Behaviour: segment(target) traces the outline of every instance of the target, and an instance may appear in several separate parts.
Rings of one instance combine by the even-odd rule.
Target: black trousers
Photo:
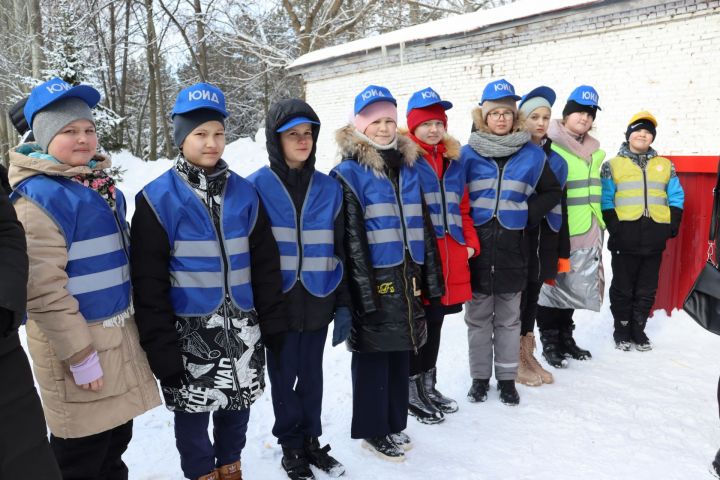
[[[540,331],[547,330],[562,330],[571,329],[574,323],[572,317],[574,313],[574,309],[566,309],[542,306],[538,304],[536,317],[538,327]]]
[[[396,352],[383,352],[363,353],[353,352],[351,365],[353,390],[353,409],[351,429],[351,437],[357,439],[383,436],[404,430],[407,425],[407,414],[409,390],[409,356],[406,350]]]
[[[267,369],[270,382],[275,421],[272,432],[278,439],[278,443],[286,447],[302,449],[305,437],[318,437],[322,434],[321,419],[323,388],[323,355],[328,329],[326,327],[312,332],[301,332],[293,331],[287,333],[280,353],[278,362],[272,354],[267,355]]]
[[[63,439],[50,434],[50,444],[60,467],[63,480],[128,480],[128,469],[121,458],[127,447],[132,437],[132,420],[112,429],[96,434],[84,437]]]
[[[614,320],[614,341],[636,341],[644,330],[649,314],[654,303],[658,284],[659,271],[662,258],[662,253],[650,255],[634,255],[612,252],[612,263],[613,277],[609,291],[610,307]]]
[[[0,479],[27,479],[60,480],[61,474],[48,442],[46,425],[40,400],[34,386],[33,379],[29,363],[16,332],[12,332],[8,337],[3,338],[0,332],[0,349],[6,353],[0,354],[0,426]]]
[[[436,367],[437,360],[439,353],[441,335],[441,331],[446,311],[444,306],[434,306],[428,305],[424,307],[427,324],[427,342],[418,350],[417,355],[414,351],[410,351],[410,375],[413,376],[423,372],[426,372]]]
[[[522,293],[521,300],[521,312],[520,316],[521,322],[521,335],[523,336],[534,331],[538,307],[537,303],[542,285],[542,282],[536,281],[528,281],[526,288]]]

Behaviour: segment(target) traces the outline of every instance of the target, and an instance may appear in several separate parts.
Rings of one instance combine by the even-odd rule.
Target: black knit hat
[[[625,135],[626,141],[629,141],[629,136],[634,132],[639,130],[644,129],[651,133],[654,141],[656,137],[656,128],[654,124],[649,119],[643,118],[637,121],[632,123],[628,125]]]
[[[186,112],[181,114],[176,114],[173,116],[174,142],[177,148],[181,147],[187,135],[200,125],[209,121],[219,121],[224,127],[224,117],[220,112],[210,109],[204,108]]]
[[[580,112],[585,112],[589,114],[594,119],[596,118],[597,106],[588,105],[584,105],[576,102],[572,100],[568,100],[563,110],[562,114],[563,118],[573,113]]]

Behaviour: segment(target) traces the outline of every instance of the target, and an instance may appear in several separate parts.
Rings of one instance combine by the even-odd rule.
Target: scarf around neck
[[[468,142],[472,149],[482,156],[491,158],[508,157],[514,154],[528,142],[531,138],[530,133],[524,130],[501,136],[477,130],[471,134]]]
[[[587,132],[583,137],[581,142],[567,130],[560,120],[556,119],[551,121],[547,134],[550,139],[566,150],[589,163],[592,161],[592,154],[601,148],[599,142]]]

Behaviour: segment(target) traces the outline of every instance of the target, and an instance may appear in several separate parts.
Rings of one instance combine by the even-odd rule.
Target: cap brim
[[[374,97],[370,99],[363,105],[363,107],[360,111],[364,110],[366,108],[372,104],[375,103],[382,101],[389,102],[396,106],[397,108],[397,102],[395,98],[391,97]],[[356,112],[356,114],[358,113],[360,112]]]
[[[506,99],[511,99],[516,102],[521,99],[521,97],[516,95],[503,95],[505,96],[501,96],[493,98],[486,98],[481,100],[478,104],[478,105],[482,105],[484,102],[489,101],[496,101]]]
[[[70,98],[78,98],[82,100],[92,109],[98,104],[101,98],[101,93],[89,85],[77,85],[61,93],[50,102],[37,109],[36,110],[29,100],[25,105],[24,112],[30,126],[31,125],[35,115],[40,111],[50,105],[52,105],[63,99]],[[27,112],[31,108],[35,109],[32,113],[32,117],[28,118]]]
[[[175,115],[187,113],[192,111],[204,109],[211,110],[215,111],[219,113],[225,118],[229,116],[227,112],[221,108],[214,105],[204,105],[200,106],[196,106],[195,108],[187,108],[180,110],[173,110],[171,117],[174,117]]]
[[[543,98],[549,102],[551,106],[554,105],[556,98],[556,93],[549,87],[545,86],[541,86],[532,90],[523,96],[521,102],[518,106],[519,109],[523,104],[527,100],[531,98],[539,97]]]
[[[284,124],[276,130],[277,133],[281,133],[289,129],[301,124],[308,123],[316,125],[320,125],[320,122],[310,119],[306,117],[299,117],[292,119]]]

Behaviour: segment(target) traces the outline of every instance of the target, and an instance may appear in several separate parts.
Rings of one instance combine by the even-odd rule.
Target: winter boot
[[[308,458],[306,457],[304,449],[296,449],[282,446],[283,456],[281,462],[282,466],[291,480],[314,480],[315,478],[309,466]]]
[[[542,367],[542,366],[534,356],[534,351],[536,347],[534,332],[528,332],[525,336],[521,336],[521,349],[524,341],[526,345],[525,352],[526,350],[526,361],[539,376],[544,384],[549,384],[554,382],[553,375]]]
[[[630,351],[632,347],[632,343],[629,341],[620,340],[616,340],[615,343],[615,348],[622,351]]]
[[[720,478],[720,450],[718,450],[714,459],[711,466],[712,470],[711,471],[716,477]]]
[[[362,447],[368,449],[379,457],[385,460],[395,462],[401,462],[405,460],[404,450],[393,442],[389,435],[387,436],[367,438],[362,441]]]
[[[398,446],[405,451],[409,451],[413,448],[413,444],[409,436],[405,432],[401,431],[396,433],[391,433],[389,436],[392,441]]]
[[[429,424],[436,424],[444,421],[444,416],[442,412],[436,408],[430,399],[426,395],[423,384],[422,374],[418,374],[410,377],[409,388],[409,394],[408,413],[416,418],[420,423]]]
[[[220,480],[219,474],[217,470],[213,470],[213,471],[207,474],[201,476],[196,480]]]
[[[326,473],[333,478],[337,478],[345,473],[345,467],[333,457],[328,454],[331,448],[329,444],[321,448],[320,446],[318,437],[306,437],[304,443],[304,450],[309,463],[315,466]]]
[[[435,366],[433,368],[422,374],[423,385],[427,396],[438,410],[445,414],[457,412],[459,408],[456,401],[445,396],[436,389],[436,378],[437,370]]]
[[[632,340],[635,342],[636,350],[641,351],[647,351],[652,350],[652,346],[647,336],[644,331],[647,322],[647,318],[643,315],[635,314],[631,326],[631,332]]]
[[[500,400],[505,404],[511,406],[515,406],[519,404],[520,400],[519,394],[516,389],[514,380],[498,380],[498,388],[500,392]]]
[[[541,342],[543,346],[543,350],[542,355],[550,365],[556,368],[567,368],[568,362],[560,352],[559,337],[559,330],[555,329],[549,329],[547,330],[541,330],[540,335]]]
[[[589,351],[581,348],[577,345],[573,337],[573,331],[575,328],[574,324],[570,324],[560,330],[560,337],[559,350],[562,355],[569,356],[576,360],[587,360],[593,358]]]
[[[220,480],[242,480],[241,462],[239,460],[235,462],[227,465],[220,466],[217,470],[218,471]]]
[[[469,391],[467,395],[468,400],[473,403],[486,401],[489,388],[489,379],[472,379],[472,384]]]
[[[532,355],[532,351],[528,352],[528,347],[525,336],[521,336],[518,371],[515,380],[517,382],[529,386],[541,386],[543,382],[541,377],[534,370],[528,360],[528,354]]]

